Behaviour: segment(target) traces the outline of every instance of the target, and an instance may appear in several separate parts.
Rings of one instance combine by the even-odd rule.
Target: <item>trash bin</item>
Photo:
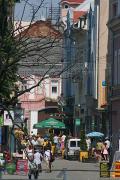
[[[6,166],[6,170],[8,174],[13,175],[16,171],[16,164],[14,163],[8,163]]]

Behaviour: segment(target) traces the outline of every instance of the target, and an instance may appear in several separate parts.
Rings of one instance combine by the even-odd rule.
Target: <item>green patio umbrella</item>
[[[36,124],[34,124],[34,128],[36,129],[43,128],[47,128],[60,129],[66,129],[65,124],[64,123],[53,118],[49,118],[47,119],[42,121]]]

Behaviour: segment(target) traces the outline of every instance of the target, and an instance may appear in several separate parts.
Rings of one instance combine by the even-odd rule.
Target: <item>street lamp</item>
[[[10,145],[11,152],[14,152],[15,148],[15,146],[16,142],[15,144],[16,140],[15,142],[14,131],[15,129],[14,128],[23,128],[23,126],[22,126],[24,122],[24,110],[25,109],[21,108],[21,103],[19,103],[21,102],[17,103],[13,110],[14,112],[14,114],[13,127],[11,130],[12,134],[11,133],[11,138],[10,142],[11,146]]]

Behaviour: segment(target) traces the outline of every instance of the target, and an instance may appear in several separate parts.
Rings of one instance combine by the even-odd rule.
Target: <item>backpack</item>
[[[32,160],[30,163],[29,161],[29,168],[32,170],[36,170],[37,168],[36,162],[35,164]]]

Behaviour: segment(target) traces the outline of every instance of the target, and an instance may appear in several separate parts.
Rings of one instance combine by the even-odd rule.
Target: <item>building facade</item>
[[[109,90],[110,94],[109,98],[110,106],[110,134],[112,143],[113,153],[117,150],[118,150],[119,142],[120,124],[120,120],[119,122],[120,116],[120,108],[119,110],[120,104],[120,70],[119,72],[120,64],[120,17],[119,19],[120,13],[120,1],[118,0],[110,0],[109,9],[109,19],[108,23],[109,33],[109,56],[108,61],[109,61],[111,65],[111,69],[109,77],[110,77],[109,84],[110,82]]]
[[[61,41],[62,40],[60,32],[54,28],[50,22],[44,21],[38,21],[34,23],[33,23],[29,29],[30,30],[26,29],[21,32],[24,37],[29,39],[28,46],[30,47],[32,43],[33,50],[31,48],[31,52],[28,50],[25,58],[23,58],[18,72],[20,75],[22,79],[22,81],[18,83],[19,88],[23,91],[32,87],[35,86],[35,87],[28,92],[27,92],[20,96],[21,107],[24,109],[24,117],[28,119],[27,123],[28,129],[30,133],[32,132],[37,133],[37,131],[33,129],[33,125],[38,122],[38,111],[42,109],[46,108],[46,106],[47,102],[51,102],[51,106],[52,106],[52,102],[57,102],[57,100],[61,93],[61,78],[59,74],[62,70],[61,61],[61,56],[62,52]],[[52,42],[56,40],[56,44],[52,47]],[[38,82],[40,84],[36,86],[34,85],[38,84]]]
[[[65,63],[67,66],[73,64],[72,68],[68,70],[68,72],[63,85],[64,94],[67,99],[70,95],[73,98],[72,102],[73,112],[74,135],[79,137],[80,133],[80,129],[83,125],[85,128],[86,133],[91,131],[94,130],[92,125],[97,117],[96,112],[96,108],[97,106],[95,96],[94,94],[96,85],[94,79],[96,78],[94,77],[95,73],[96,67],[93,66],[93,62],[95,61],[94,42],[94,5],[93,1],[89,1],[89,9],[87,5],[87,7],[83,9],[86,5],[87,1],[86,0],[84,5],[84,3],[78,6],[77,7],[74,11],[74,12],[78,12],[78,8],[79,6],[79,11],[78,18],[74,18],[73,13],[71,13],[71,9],[69,8],[67,15],[67,19],[66,24],[67,28],[65,28],[64,37],[65,41]],[[91,7],[90,3],[92,3]],[[78,122],[79,119],[79,124]]]
[[[100,125],[98,130],[103,132],[106,136],[109,136],[109,122],[108,111],[107,92],[107,72],[109,67],[107,66],[108,50],[108,28],[106,24],[107,24],[109,16],[109,1],[100,0],[96,0],[98,1],[95,1],[95,45],[94,43],[95,49],[95,59],[96,73],[95,78],[96,76],[96,97],[98,104],[97,102],[98,117],[98,121]]]

